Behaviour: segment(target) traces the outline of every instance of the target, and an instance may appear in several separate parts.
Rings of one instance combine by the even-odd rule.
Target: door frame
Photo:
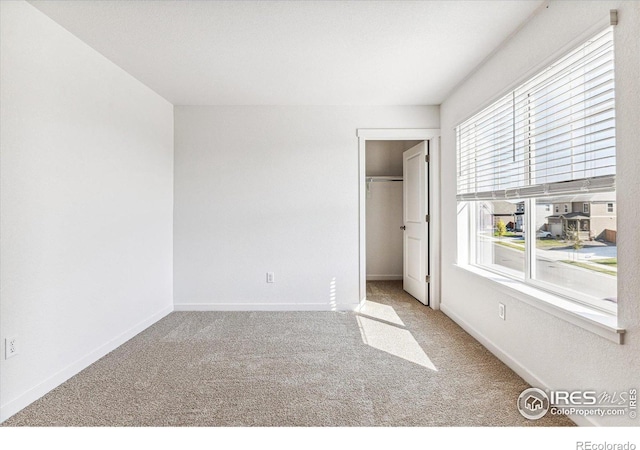
[[[429,251],[428,266],[430,270],[429,296],[430,300],[429,306],[437,311],[440,307],[440,183],[440,129],[365,129],[361,128],[356,130],[358,141],[359,169],[358,185],[359,199],[359,288],[360,306],[366,299],[366,141],[395,140],[407,141],[412,140],[429,141],[429,160],[427,176],[428,180],[429,230]]]

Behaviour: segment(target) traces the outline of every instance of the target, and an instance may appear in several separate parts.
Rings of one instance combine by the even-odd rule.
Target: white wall
[[[1,336],[18,336],[19,354],[7,360],[0,358],[1,420],[11,415],[172,310],[172,222],[173,118],[171,105],[25,2],[1,2],[1,137],[1,272]]]
[[[357,128],[438,128],[439,122],[438,107],[181,107],[175,107],[175,152],[174,299],[176,309],[347,309],[355,307],[359,300],[358,228],[358,151]],[[266,271],[275,272],[276,283],[266,284]]]
[[[403,182],[371,182],[369,188],[366,200],[366,274],[368,280],[379,280],[402,279],[403,273],[403,232],[400,228],[403,224]]]
[[[637,200],[640,196],[640,187],[637,176],[640,171],[640,156],[638,152],[640,113],[640,36],[640,2],[552,2],[548,8],[543,9],[489,60],[450,95],[441,107],[442,135],[441,185],[442,206],[442,309],[455,320],[484,341],[488,346],[531,383],[554,389],[589,389],[619,391],[638,387],[640,368],[640,304],[637,293],[640,289],[640,241],[637,228]],[[619,24],[615,29],[616,54],[617,128],[618,173],[617,178],[618,205],[619,321],[627,330],[624,345],[619,345],[568,323],[507,295],[491,282],[455,266],[456,238],[455,126],[506,91],[549,60],[556,52],[581,36],[595,24],[606,22],[610,9],[619,9]],[[593,418],[594,424],[638,425],[638,421],[625,417]],[[498,299],[507,305],[507,321],[498,319]]]

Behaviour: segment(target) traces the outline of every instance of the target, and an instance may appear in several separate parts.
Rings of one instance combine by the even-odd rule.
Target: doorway
[[[416,199],[406,199],[404,190],[408,187],[404,178],[404,154],[417,146],[425,147],[424,141],[372,140],[365,143],[366,205],[366,281],[380,281],[403,280],[408,267],[415,261],[405,261],[409,257],[416,259],[417,266],[425,262],[419,260],[419,247],[424,244],[418,235],[416,239],[409,238],[409,233],[422,234],[420,230],[411,229],[415,225],[419,228],[423,223],[409,223],[405,217],[406,213],[405,200],[412,200],[414,204]],[[410,270],[408,280],[404,280],[404,289],[421,302],[426,303],[425,294],[422,290],[421,280],[415,276]],[[409,159],[409,166],[416,166],[415,157]]]
[[[437,201],[439,181],[435,168],[438,162],[439,140],[439,130],[429,129],[358,129],[360,165],[360,297],[361,305],[366,299],[366,280],[403,280],[403,288],[420,301],[435,309],[439,309],[439,267],[435,267],[439,261]]]

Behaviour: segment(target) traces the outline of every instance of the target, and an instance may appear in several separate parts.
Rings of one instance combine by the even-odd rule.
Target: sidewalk
[[[588,246],[577,250],[572,248],[552,249],[548,250],[544,249],[537,249],[537,255],[554,261],[569,260],[587,264],[617,272],[617,267],[610,267],[609,265],[597,264],[597,260],[617,258],[617,246]]]
[[[591,245],[587,244],[582,248],[578,250],[571,248],[571,243],[568,242],[566,248],[543,249],[537,248],[536,253],[538,259],[543,259],[551,261],[561,261],[568,260],[583,263],[597,268],[609,270],[613,272],[617,272],[617,267],[597,263],[597,260],[604,259],[617,258],[617,246],[603,245]],[[518,245],[523,245],[524,241],[520,238],[503,238],[501,239],[493,237],[492,239],[496,241],[507,242]]]

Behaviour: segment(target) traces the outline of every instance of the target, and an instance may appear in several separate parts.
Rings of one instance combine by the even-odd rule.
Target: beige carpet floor
[[[176,312],[169,315],[6,421],[3,426],[569,426],[573,423],[564,417],[546,417],[535,422],[523,418],[515,408],[517,397],[527,384],[442,313],[424,307],[403,291],[399,282],[368,283],[369,302],[360,314],[335,312]]]

